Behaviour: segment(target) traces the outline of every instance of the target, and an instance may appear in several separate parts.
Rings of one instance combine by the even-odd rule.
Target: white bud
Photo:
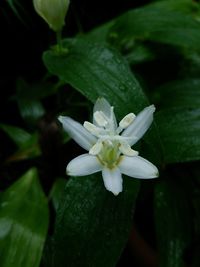
[[[50,28],[57,32],[57,31],[61,30],[65,23],[65,18],[69,5],[70,1],[68,0],[33,0],[33,4],[36,11],[48,24]]]

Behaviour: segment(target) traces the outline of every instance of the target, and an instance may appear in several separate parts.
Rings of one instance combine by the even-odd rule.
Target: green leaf
[[[186,0],[175,0],[177,1],[171,0],[161,0],[158,2],[151,5],[157,7],[164,9],[168,11],[180,11],[186,14],[198,15],[200,11],[200,8],[198,3],[194,1]]]
[[[55,210],[57,210],[62,196],[64,192],[65,187],[67,180],[63,178],[58,178],[54,183],[50,193],[49,195],[49,199],[52,200],[53,205]]]
[[[58,76],[63,81],[67,82],[93,102],[100,96],[105,97],[112,105],[116,107],[116,111],[118,115],[122,116],[129,112],[133,111],[138,112],[148,104],[147,100],[137,80],[131,72],[127,63],[119,53],[105,45],[101,45],[81,39],[68,39],[63,42],[63,47],[68,49],[68,54],[60,56],[53,51],[48,51],[44,53],[43,59],[46,66],[50,73]]]
[[[107,39],[108,37],[109,30],[113,25],[115,20],[111,20],[111,21],[105,23],[97,27],[96,27],[89,32],[82,36],[81,37],[86,39],[90,41],[93,41],[97,43],[104,43],[108,41]]]
[[[130,230],[132,219],[134,206],[139,187],[139,181],[129,178],[124,178],[124,190],[116,197],[104,188],[102,177],[96,175],[92,175],[87,177],[75,177],[70,179],[66,187],[64,196],[60,206],[59,206],[53,239],[54,240],[53,247],[54,253],[52,261],[54,267],[62,267],[66,265],[72,267],[86,267],[91,266],[100,267],[104,266],[106,267],[115,266],[126,243]]]
[[[139,44],[140,45],[134,44],[130,52],[125,55],[126,60],[128,61],[130,65],[140,64],[141,63],[154,60],[155,59],[155,55],[154,54],[151,50],[144,46]]]
[[[185,79],[183,80],[178,80],[165,84],[157,89],[156,92],[156,97],[158,98],[159,104],[162,108],[162,109],[167,108],[181,107],[186,109],[189,108],[199,108],[200,106],[200,79]]]
[[[180,5],[187,1],[178,1],[178,4],[170,7],[170,4],[167,9],[167,0],[164,5],[163,2],[154,3],[137,9],[135,9],[127,12],[121,16],[117,19],[115,24],[110,30],[110,36],[115,36],[116,42],[120,43],[129,38],[133,38],[140,40],[150,40],[154,41],[173,45],[177,45],[183,47],[187,47],[199,50],[200,44],[200,23],[191,16],[189,12],[185,12],[186,5],[181,13],[182,8],[179,8]]]
[[[200,159],[200,134],[199,136],[200,130],[200,109],[193,109],[177,107],[178,108],[171,108],[160,111],[156,116],[156,120],[159,131],[164,147],[164,152],[165,162],[170,163],[190,161],[196,160]]]
[[[200,83],[200,79],[186,79],[188,80],[176,81],[166,84],[159,88],[156,94],[160,94],[160,100],[159,104],[161,107],[161,111],[156,114],[156,120],[160,135],[163,143],[164,149],[165,162],[171,163],[178,162],[182,162],[196,160],[200,159],[200,134],[199,136],[200,128]]]
[[[199,4],[193,1],[189,0],[175,0],[177,1],[171,0],[163,0],[159,1],[160,2],[149,4],[148,6],[140,8],[143,9],[154,8],[160,10],[164,12],[174,12],[174,11],[183,13],[189,15],[191,15],[198,20],[200,16],[200,8]],[[93,29],[81,37],[85,38],[91,41],[100,42],[109,42],[113,45],[113,41],[118,48],[119,44],[114,41],[118,40],[118,33],[115,32],[112,27],[116,24],[118,24],[119,18],[118,18],[111,20]],[[124,41],[126,47],[128,40],[122,40]],[[152,18],[152,24],[153,22],[155,18]],[[125,16],[127,15],[123,15],[121,17]]]
[[[195,174],[194,176],[196,176],[195,182],[193,182],[191,190],[192,204],[193,213],[194,227],[194,242],[195,246],[192,247],[192,262],[191,266],[194,267],[198,267],[200,264],[199,254],[200,244],[200,239],[199,241],[200,233],[200,192],[199,187],[200,175],[200,171],[198,165],[197,168],[192,170]],[[188,182],[187,185],[188,187]]]
[[[20,267],[35,267],[39,266],[48,226],[48,210],[47,201],[38,180],[37,170],[32,169],[27,172],[1,195],[0,216],[0,257],[1,267],[13,267],[11,266]]]
[[[159,254],[160,258],[159,267],[181,267],[185,266],[183,262],[183,254],[186,247],[190,245],[191,231],[191,223],[190,219],[191,217],[190,210],[187,198],[185,193],[180,184],[170,181],[164,181],[157,184],[155,191],[155,215]]]

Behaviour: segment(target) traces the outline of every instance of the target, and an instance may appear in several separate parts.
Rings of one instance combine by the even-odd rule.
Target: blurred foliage
[[[93,266],[145,266],[145,260],[155,249],[160,267],[200,266],[199,254],[200,242],[200,93],[200,1],[185,0],[137,1],[112,2],[112,13],[105,2],[93,2],[72,1],[63,31],[62,50],[55,43],[57,39],[41,19],[34,13],[32,2],[10,0],[2,3],[0,11],[7,16],[1,16],[2,34],[2,71],[0,75],[0,84],[2,92],[0,111],[0,187],[0,267],[23,266],[62,267]],[[82,122],[91,116],[92,105],[99,96],[104,96],[114,107],[119,120],[129,112],[137,113],[151,102],[156,105],[155,121],[150,130],[138,144],[141,155],[150,160],[159,167],[160,179],[142,182],[124,177],[124,191],[116,198],[104,189],[101,178],[97,175],[64,179],[66,164],[82,151],[62,130],[56,118],[61,114],[67,115]],[[125,249],[132,228],[135,222],[143,239]],[[143,218],[150,211],[151,215],[147,220]],[[143,245],[149,252],[144,254]]]
[[[48,226],[48,210],[47,201],[39,183],[36,169],[32,169],[27,172],[16,182],[7,189],[1,196],[0,219],[1,236],[0,243],[0,261],[2,267],[7,266],[35,266],[33,267],[39,266]]]

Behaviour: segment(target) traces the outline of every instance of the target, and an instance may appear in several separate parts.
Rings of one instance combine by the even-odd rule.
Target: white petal
[[[122,156],[122,159],[118,166],[121,172],[126,175],[131,177],[143,179],[154,178],[158,177],[159,174],[158,171],[157,167],[150,162],[143,158],[139,156],[128,157],[126,156]]]
[[[93,114],[97,111],[102,111],[107,118],[111,120],[113,124],[113,128],[116,129],[117,127],[117,123],[115,115],[113,109],[109,103],[105,98],[101,97],[99,98],[98,98],[94,106],[93,110]],[[96,126],[96,122],[94,116],[93,118],[93,122]]]
[[[130,137],[130,140],[128,141],[131,146],[137,142],[143,136],[150,126],[153,120],[153,114],[155,110],[155,109],[154,105],[150,105],[152,106],[147,107],[142,111],[138,114],[130,126],[124,130],[124,132],[120,135],[126,137]]]
[[[114,107],[111,107],[111,114],[110,118],[111,124],[111,130],[116,131],[117,129],[117,122],[114,111]]]
[[[107,100],[105,98],[101,97],[99,98],[98,98],[94,106],[93,110],[93,114],[97,111],[102,111],[106,116],[106,117],[110,118],[111,110],[111,106]]]
[[[101,170],[102,168],[102,167],[99,161],[95,156],[87,154],[83,154],[75,158],[68,163],[66,170],[68,175],[73,176],[83,176],[95,173]]]
[[[96,137],[95,137],[91,134],[79,123],[69,117],[59,116],[58,119],[62,124],[64,129],[70,136],[73,139],[82,147],[87,150],[91,150],[89,149],[96,143],[97,139]]]
[[[118,168],[112,169],[105,168],[102,170],[102,174],[105,187],[108,191],[111,191],[114,195],[118,195],[121,191],[122,193],[122,176],[120,170]]]

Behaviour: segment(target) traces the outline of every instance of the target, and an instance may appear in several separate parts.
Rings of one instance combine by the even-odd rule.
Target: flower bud
[[[65,18],[69,5],[70,0],[33,0],[34,7],[36,11],[48,24],[50,28],[57,32],[57,31],[61,30],[65,23]]]

